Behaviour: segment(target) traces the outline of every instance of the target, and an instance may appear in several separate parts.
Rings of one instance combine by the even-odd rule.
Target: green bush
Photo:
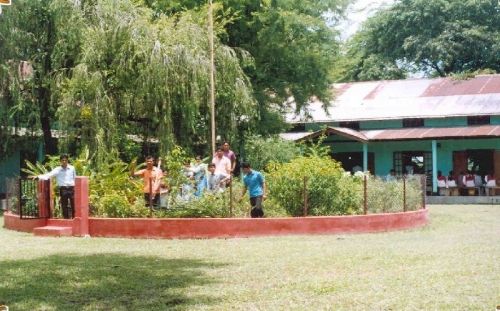
[[[150,211],[144,204],[143,200],[139,198],[135,200],[134,204],[130,203],[127,198],[115,193],[102,196],[97,206],[97,215],[104,217],[116,217],[120,218],[135,217],[146,217],[150,215]]]
[[[404,199],[403,180],[401,179],[387,182],[377,177],[370,176],[367,182],[367,205],[369,213],[401,212],[404,210]],[[406,180],[406,200],[407,210],[416,210],[422,207],[422,192],[419,179],[415,177]]]
[[[170,197],[170,204],[168,209],[162,209],[154,213],[154,217],[179,217],[186,218],[190,217],[195,218],[206,217],[217,218],[230,217],[230,191],[227,187],[224,192],[214,194],[206,193],[200,198],[194,198],[189,201],[184,201]],[[233,217],[240,217],[244,218],[249,216],[251,206],[247,195],[240,201],[243,186],[240,180],[236,178],[233,181]],[[265,217],[283,217],[287,216],[287,212],[271,198],[263,202]]]
[[[288,162],[299,155],[301,151],[299,147],[294,142],[285,140],[278,137],[274,137],[264,138],[260,136],[250,136],[245,139],[245,161],[250,163],[253,168],[259,171],[265,170],[267,165],[272,162],[284,163]]]
[[[314,155],[307,157],[299,157],[294,159],[289,163],[275,163],[269,166],[270,170],[267,179],[272,200],[276,202],[287,211],[289,215],[295,216],[299,216],[303,215],[304,190],[304,178],[306,178],[306,185],[308,201],[308,215],[339,215],[356,214],[362,212],[362,182],[360,178],[353,178],[346,175],[340,164],[328,157]]]

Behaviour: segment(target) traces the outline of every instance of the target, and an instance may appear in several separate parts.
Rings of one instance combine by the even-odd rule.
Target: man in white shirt
[[[75,210],[74,205],[74,190],[76,174],[74,167],[68,163],[68,155],[64,154],[60,156],[60,163],[61,165],[55,168],[49,173],[37,176],[38,178],[43,180],[47,180],[55,176],[57,185],[59,190],[61,207],[62,209],[64,219],[70,219],[74,217]],[[71,208],[68,210],[68,203]]]
[[[224,151],[220,148],[218,148],[216,154],[211,162],[215,164],[215,173],[219,174],[230,175],[231,175],[231,160],[225,156],[224,155]]]

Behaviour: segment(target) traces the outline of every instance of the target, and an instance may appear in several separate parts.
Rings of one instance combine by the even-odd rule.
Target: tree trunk
[[[49,16],[47,22],[47,38],[44,57],[41,70],[44,74],[39,74],[38,85],[38,99],[40,107],[40,119],[43,135],[45,150],[45,154],[55,154],[57,151],[57,147],[52,137],[51,128],[51,120],[50,109],[51,93],[50,86],[44,80],[50,77],[52,69],[51,59],[54,36],[54,28],[52,16]]]

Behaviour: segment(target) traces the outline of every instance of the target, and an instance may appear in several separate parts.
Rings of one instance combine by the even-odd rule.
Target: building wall
[[[424,122],[424,126],[427,127],[448,127],[463,126],[467,126],[467,118],[465,117],[451,117],[449,118],[443,118],[425,119]]]
[[[500,115],[498,116],[491,116],[490,119],[490,123],[493,125],[500,125]]]
[[[0,193],[5,193],[6,189],[5,178],[14,176],[19,175],[20,169],[20,151],[16,149],[16,151],[7,156],[6,158],[0,161]]]
[[[360,130],[383,129],[402,128],[402,120],[382,120],[378,121],[364,121],[360,122]]]
[[[424,119],[424,127],[448,127],[463,126],[467,126],[467,117],[449,117],[447,118],[432,118]],[[387,129],[402,128],[402,119],[398,120],[386,120],[364,121],[360,121],[360,130],[383,129]],[[306,124],[306,131],[316,131],[326,126],[331,126],[338,127],[340,122],[331,122],[329,123],[310,123]],[[490,123],[493,125],[500,125],[500,115],[498,116],[490,116]]]
[[[416,141],[372,142],[368,144],[368,152],[375,152],[375,175],[386,175],[393,166],[393,153],[399,151],[432,151],[432,140],[422,140]],[[437,169],[442,171],[447,172],[453,169],[453,151],[457,151],[469,149],[493,149],[500,150],[500,138],[494,138],[490,139],[473,139],[441,140],[437,140],[438,145],[437,154]],[[354,142],[331,142],[329,144],[333,153],[344,152],[362,152],[362,143]]]

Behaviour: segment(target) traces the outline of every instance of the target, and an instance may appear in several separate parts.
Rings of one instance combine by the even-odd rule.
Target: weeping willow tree
[[[208,103],[210,59],[206,26],[200,19],[202,12],[187,12],[174,16],[157,16],[152,20],[153,12],[146,8],[138,7],[128,0],[101,0],[86,10],[87,26],[83,31],[81,58],[71,77],[64,82],[64,93],[58,116],[68,134],[67,143],[80,136],[82,146],[88,146],[99,164],[104,162],[110,155],[120,151],[120,147],[131,134],[137,135],[145,140],[152,138],[158,139],[162,153],[175,144],[190,148],[195,144],[206,144],[208,151],[209,126]],[[251,61],[246,53],[228,47],[217,42],[216,53],[217,109],[216,113],[218,133],[228,138],[236,129],[238,118],[243,115],[252,115],[255,106],[250,83],[240,67],[240,61]]]
[[[53,154],[56,150],[51,131],[56,125],[55,112],[59,104],[58,96],[60,88],[58,81],[68,77],[79,53],[80,33],[83,19],[76,1],[64,0],[18,0],[0,15],[0,152],[0,156],[19,143],[19,139],[14,139],[7,128],[27,128],[35,137],[37,132],[41,130],[46,151]]]

